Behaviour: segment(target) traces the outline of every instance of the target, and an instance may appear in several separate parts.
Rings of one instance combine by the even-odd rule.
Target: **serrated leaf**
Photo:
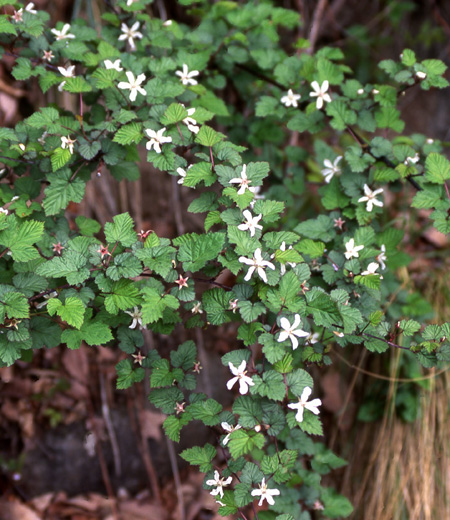
[[[436,153],[431,153],[427,158],[425,164],[425,176],[427,180],[433,183],[440,184],[445,184],[446,180],[450,179],[450,162],[447,158],[440,154]]]
[[[80,329],[83,323],[84,319],[85,308],[81,300],[75,297],[71,297],[66,299],[63,304],[58,298],[53,298],[48,301],[47,307],[48,313],[52,316],[56,313],[64,321],[75,328]]]
[[[81,202],[84,196],[86,184],[84,181],[77,177],[71,181],[72,172],[68,169],[56,174],[49,174],[47,177],[51,184],[45,189],[45,197],[43,201],[43,205],[45,213],[48,216],[57,215],[62,209],[66,209],[70,201],[78,203]]]
[[[192,465],[198,465],[201,472],[205,473],[209,471],[213,468],[212,461],[216,455],[216,450],[210,443],[206,443],[204,447],[200,447],[196,446],[192,448],[187,449],[180,453],[181,457]]]
[[[200,129],[196,136],[195,141],[203,146],[212,147],[223,139],[223,136],[207,125],[203,125]]]
[[[137,122],[133,122],[120,128],[114,135],[113,141],[123,145],[128,145],[132,143],[139,144],[143,137],[142,132],[142,124]]]
[[[113,217],[113,223],[107,222],[104,229],[106,239],[108,243],[120,242],[124,247],[129,247],[137,241],[137,235],[134,229],[134,221],[127,212]]]
[[[39,253],[33,245],[40,240],[44,230],[44,223],[32,220],[23,222],[19,222],[17,219],[8,217],[9,227],[0,233],[0,244],[8,248],[13,259],[18,262],[25,262],[39,257]]]
[[[60,169],[69,162],[72,156],[68,148],[63,149],[61,148],[56,148],[56,149],[51,156],[51,160],[52,170],[54,173]]]
[[[250,431],[248,432],[242,429],[235,431],[228,444],[229,449],[232,457],[236,459],[237,458],[248,453],[255,448],[262,448],[265,442],[264,436],[260,433],[255,434],[255,433]]]
[[[222,249],[225,242],[225,233],[210,233],[203,235],[192,233],[177,238],[173,241],[175,245],[179,246],[178,258],[183,264],[184,271],[198,271],[204,267],[208,261],[216,259]]]

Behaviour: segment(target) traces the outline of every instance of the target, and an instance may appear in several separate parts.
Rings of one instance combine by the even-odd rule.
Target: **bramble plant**
[[[396,278],[396,269],[408,265],[410,258],[402,250],[403,222],[392,222],[384,201],[388,192],[395,193],[414,208],[430,209],[434,227],[442,233],[450,233],[450,163],[442,154],[442,144],[417,133],[406,137],[397,100],[408,89],[445,88],[445,65],[437,59],[421,61],[407,48],[398,59],[380,62],[386,83],[361,85],[353,76],[340,50],[326,47],[308,54],[308,41],[300,40],[289,50],[282,48],[278,31],[298,28],[300,16],[269,1],[243,3],[182,0],[198,23],[193,27],[148,15],[150,0],[118,0],[104,15],[100,34],[81,20],[48,28],[48,13],[1,0],[0,33],[2,55],[13,61],[12,76],[47,91],[72,93],[75,113],[54,104],[43,107],[12,128],[0,128],[2,172],[0,230],[1,286],[0,357],[4,366],[29,357],[29,350],[65,345],[72,350],[82,345],[118,347],[128,356],[117,364],[117,387],[124,390],[150,374],[150,401],[166,415],[165,435],[177,442],[184,426],[196,419],[214,431],[220,442],[186,449],[180,456],[206,473],[204,485],[217,500],[220,515],[235,514],[281,520],[308,520],[312,510],[328,518],[347,517],[353,508],[346,498],[321,484],[321,476],[346,463],[312,437],[322,435],[321,406],[309,368],[331,364],[330,351],[355,345],[378,354],[392,348],[402,348],[428,368],[450,360],[450,323],[424,326],[420,312],[403,313],[409,297]],[[137,180],[142,146],[146,145],[148,162],[165,174],[177,176],[180,191],[199,188],[188,211],[205,214],[204,233],[188,233],[170,240],[147,230],[137,230],[128,212],[117,215],[103,227],[96,221],[78,215],[75,229],[63,214],[70,202],[82,202],[87,182],[102,182],[101,173],[107,168],[115,179]],[[168,336],[177,327],[209,329],[232,321],[237,326],[236,347],[221,358],[229,377],[227,388],[236,397],[230,410],[195,389],[200,367],[195,342],[185,341],[165,359],[156,349],[142,356],[143,329]],[[317,187],[322,211],[305,206],[307,187]],[[225,269],[234,274],[235,284],[227,287],[216,280]],[[301,144],[286,145],[293,131],[301,134]],[[233,88],[235,106],[227,101],[227,88]],[[272,513],[257,513],[256,504],[267,506]],[[396,293],[397,304],[385,304]]]

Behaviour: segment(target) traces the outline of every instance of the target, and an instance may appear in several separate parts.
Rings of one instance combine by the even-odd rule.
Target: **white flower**
[[[36,15],[38,11],[34,10],[35,5],[33,2],[29,2],[25,8],[25,11],[31,14],[32,14]],[[22,16],[24,11],[23,7],[16,12],[15,13],[14,17],[15,21],[22,21]]]
[[[191,310],[192,313],[195,314],[202,314],[203,312],[203,310],[201,308],[201,302],[198,302],[194,304]]]
[[[168,20],[166,21],[165,21],[162,25],[166,27],[169,26],[170,26],[174,23],[173,22],[172,20]]]
[[[380,246],[381,251],[380,253],[376,258],[376,259],[381,265],[382,270],[386,270],[386,266],[384,262],[388,259],[387,258],[385,254],[386,252],[386,248],[384,244]]]
[[[236,300],[230,300],[229,302],[229,306],[228,310],[231,310],[235,314],[238,308],[238,299],[234,299]]]
[[[420,157],[418,153],[417,153],[413,156],[415,157],[407,157],[404,162],[405,165],[408,166],[412,164],[413,164],[417,163],[420,159]]]
[[[181,71],[176,71],[175,74],[180,77],[181,82],[185,85],[196,85],[199,83],[192,77],[198,76],[200,71],[194,70],[190,72],[189,72],[187,64],[183,64],[183,70]]]
[[[138,324],[140,329],[146,329],[147,327],[143,325],[142,320],[142,313],[139,309],[138,307],[134,307],[133,311],[124,311],[128,314],[133,318],[132,324],[128,327],[132,329],[136,328]]]
[[[229,364],[229,368],[232,373],[235,377],[234,377],[227,382],[227,386],[228,390],[232,390],[231,389],[238,380],[239,382],[239,390],[240,394],[244,395],[248,393],[249,387],[254,385],[253,379],[246,375],[247,371],[245,370],[247,361],[243,360],[237,369],[230,361]]]
[[[381,279],[384,277],[375,271],[381,266],[379,264],[375,262],[371,262],[368,266],[366,271],[364,271],[360,274],[363,276],[370,275],[379,275]]]
[[[143,35],[138,30],[140,26],[140,22],[135,22],[130,29],[125,23],[122,23],[121,28],[122,33],[117,40],[121,41],[124,40],[128,40],[131,50],[135,50],[136,48],[134,41],[134,39],[142,39]]]
[[[172,138],[169,136],[163,136],[163,134],[166,130],[165,127],[157,131],[149,129],[144,130],[151,139],[145,144],[148,151],[153,147],[156,153],[161,153],[161,144],[168,143],[172,142]]]
[[[220,476],[219,472],[215,469],[214,475],[214,479],[211,479],[206,481],[206,485],[211,486],[216,486],[216,489],[213,490],[209,493],[214,496],[219,495],[222,499],[224,494],[223,489],[223,487],[228,486],[232,481],[232,476],[230,476],[226,479]]]
[[[244,279],[245,281],[249,281],[255,270],[256,270],[261,279],[267,284],[267,277],[264,268],[268,267],[273,270],[275,270],[275,266],[270,262],[263,260],[261,250],[260,248],[257,248],[254,254],[252,259],[244,257],[239,257],[239,262],[243,263],[250,266],[250,267]]]
[[[316,415],[320,414],[319,413],[319,409],[317,407],[321,405],[322,403],[320,399],[315,399],[307,403],[307,401],[313,390],[309,387],[305,387],[302,393],[298,403],[294,403],[288,404],[289,408],[298,410],[295,417],[297,421],[301,423],[303,420],[304,409],[307,409]]]
[[[187,174],[185,170],[180,167],[176,170],[179,175],[180,175],[180,179],[176,182],[181,185],[182,185]]]
[[[286,272],[286,264],[281,263],[280,271],[281,275],[284,275]],[[285,241],[283,241],[279,249],[282,251],[286,251],[286,245]],[[287,262],[287,265],[290,265],[291,267],[295,267],[297,264],[293,262]],[[293,250],[293,246],[289,246],[288,250],[289,249]],[[272,256],[272,257],[273,258],[275,255]]]
[[[119,82],[118,87],[120,89],[129,89],[130,91],[129,99],[134,102],[137,96],[138,92],[145,96],[147,92],[140,85],[144,82],[146,78],[145,74],[138,75],[136,79],[131,71],[127,71],[126,75],[128,79],[128,82]]]
[[[243,215],[246,220],[244,223],[239,225],[238,229],[243,231],[250,230],[250,236],[252,237],[256,234],[256,229],[263,229],[263,227],[257,223],[262,219],[262,213],[257,216],[253,217],[249,210],[244,210]]]
[[[318,333],[310,333],[306,340],[307,343],[311,345],[315,344],[315,343],[319,342],[320,338],[320,334]]]
[[[257,186],[253,188],[252,188],[251,192],[252,191],[254,195],[254,198],[252,202],[250,202],[250,206],[252,210],[257,200],[261,200],[265,199],[265,197],[262,193],[261,196],[259,193],[261,189],[261,186]]]
[[[337,156],[333,163],[328,159],[324,159],[324,164],[325,168],[321,170],[321,172],[324,177],[325,183],[329,183],[335,174],[338,175],[341,173],[341,169],[338,166],[338,165],[342,158],[342,156]]]
[[[138,0],[127,0],[127,6],[130,6]]]
[[[418,71],[414,74],[416,74],[416,78],[417,77],[420,79],[424,79],[428,76],[427,75],[426,73],[421,71]]]
[[[288,319],[283,316],[280,320],[280,325],[283,330],[279,333],[278,342],[283,342],[289,338],[291,340],[293,351],[298,347],[298,342],[297,337],[308,337],[310,333],[306,332],[299,328],[301,321],[299,314],[295,314],[293,324],[291,325]]]
[[[247,189],[252,192],[254,193],[256,189],[255,187],[249,187],[249,184],[253,181],[250,181],[252,180],[247,178],[246,169],[246,165],[243,165],[240,178],[234,178],[229,181],[230,185],[231,184],[235,183],[240,185],[238,192],[237,191],[238,195],[242,195],[245,191]]]
[[[226,446],[229,440],[230,436],[230,434],[234,431],[242,428],[242,426],[238,424],[235,426],[230,425],[226,422],[222,422],[221,425],[224,430],[229,433],[225,436],[225,437],[222,442],[223,446]]]
[[[344,254],[346,258],[346,259],[350,259],[353,257],[359,257],[359,255],[358,251],[362,250],[364,247],[363,245],[359,246],[355,246],[355,243],[353,237],[352,239],[345,243],[346,251]]]
[[[373,90],[372,88],[372,94],[376,95],[379,94],[379,90],[374,88]]]
[[[75,65],[71,65],[66,68],[64,67],[58,67],[58,71],[62,74],[61,75],[68,78],[75,77],[74,73],[75,67]],[[58,87],[58,91],[60,91],[61,92],[63,88],[67,81],[63,81]]]
[[[9,213],[10,212],[6,209],[2,207],[0,207],[0,214],[8,215]]]
[[[360,95],[364,94],[364,92],[365,92],[363,88],[357,90],[357,94]]]
[[[63,149],[68,148],[68,149],[71,154],[73,154],[74,148],[74,144],[76,141],[76,139],[72,140],[69,135],[68,137],[62,136],[61,139],[61,148]]]
[[[326,79],[320,87],[318,83],[316,80],[311,83],[311,86],[315,92],[310,92],[310,97],[317,97],[316,106],[317,109],[322,109],[324,102],[331,102],[331,97],[327,92],[329,87],[329,83]]]
[[[195,112],[196,109],[193,107],[188,109],[187,108],[188,117],[184,118],[182,121],[187,127],[190,131],[196,134],[199,132],[199,127],[195,125],[197,125],[198,124],[196,120],[191,117]]]
[[[51,62],[54,57],[53,53],[50,49],[50,51],[44,50],[44,52],[43,59],[49,62]]]
[[[36,305],[36,309],[40,309],[47,305],[48,304],[48,300],[54,298],[58,296],[58,294],[56,291],[52,291],[52,292],[43,296],[45,300],[45,301],[42,302]]]
[[[289,88],[287,95],[283,96],[281,99],[281,103],[282,103],[287,107],[288,107],[292,106],[296,108],[298,107],[298,103],[297,102],[301,97],[302,96],[298,94],[294,94],[292,90],[290,89]]]
[[[381,194],[384,190],[381,188],[377,190],[373,191],[369,188],[367,184],[365,184],[364,187],[365,196],[361,197],[358,201],[359,202],[367,202],[366,207],[367,212],[371,212],[373,208],[373,204],[379,207],[383,207],[384,203],[380,201],[375,198],[377,194]]]
[[[50,31],[56,36],[56,40],[70,39],[74,39],[75,35],[69,33],[70,29],[70,24],[65,24],[60,32],[59,30],[58,30],[54,28]]]
[[[269,505],[274,505],[275,503],[273,496],[281,495],[279,489],[268,489],[267,485],[265,482],[265,478],[263,478],[261,484],[259,484],[259,489],[252,490],[251,495],[254,496],[259,496],[261,497],[258,504],[260,507],[265,499]]]
[[[121,65],[121,61],[122,60],[118,59],[114,61],[114,62],[110,60],[104,60],[104,64],[107,70],[108,69],[113,69],[119,72],[124,70],[123,69],[120,65]]]

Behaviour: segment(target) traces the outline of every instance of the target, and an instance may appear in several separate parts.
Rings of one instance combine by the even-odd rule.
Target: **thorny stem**
[[[71,177],[69,182],[72,182],[75,178],[77,174],[80,170],[80,169],[90,163],[88,161],[84,161],[75,171]]]
[[[213,171],[215,169],[215,165],[213,155],[212,148],[210,145],[209,149],[210,151],[210,155],[212,167]]]
[[[444,185],[447,196],[447,197],[450,201],[450,194],[449,189],[446,182],[444,182]]]

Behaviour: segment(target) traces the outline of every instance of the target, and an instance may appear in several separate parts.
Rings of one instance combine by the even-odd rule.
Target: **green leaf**
[[[62,167],[68,163],[72,156],[68,148],[63,149],[61,148],[56,148],[56,149],[51,156],[52,171],[55,172],[62,168]]]
[[[263,373],[262,378],[257,375],[253,376],[254,386],[251,387],[252,394],[256,393],[264,397],[282,402],[286,394],[286,390],[284,382],[283,375],[273,370],[268,370]]]
[[[128,145],[132,143],[139,144],[143,137],[142,132],[142,124],[137,122],[132,122],[131,124],[125,125],[118,130],[114,136],[113,141],[123,145]]]
[[[403,131],[405,124],[400,118],[400,111],[392,107],[381,107],[375,114],[375,119],[379,128],[390,128],[399,133]]]
[[[83,323],[84,319],[85,308],[81,300],[75,297],[70,297],[65,300],[64,304],[57,298],[51,298],[48,302],[47,307],[48,313],[52,316],[56,313],[64,321],[78,329],[80,329]]]
[[[357,118],[356,113],[352,110],[348,108],[345,102],[339,100],[335,100],[327,104],[326,108],[326,112],[331,118],[330,124],[334,129],[339,130],[343,130],[349,125],[356,123]]]
[[[298,369],[286,374],[286,382],[290,390],[295,396],[300,397],[305,387],[313,388],[313,379],[304,369]]]
[[[125,389],[131,387],[134,383],[142,381],[145,375],[145,370],[140,367],[133,368],[133,365],[130,359],[124,359],[116,365],[117,378],[117,382],[116,384],[118,389]]]
[[[205,473],[209,471],[213,468],[212,461],[216,455],[216,450],[211,444],[207,443],[204,447],[200,447],[196,446],[192,448],[187,449],[180,453],[181,457],[192,465],[198,465],[201,472]]]
[[[450,162],[447,158],[440,154],[436,153],[431,153],[427,158],[425,164],[425,176],[427,180],[433,183],[440,184],[445,184],[446,180],[450,179]]]
[[[69,92],[74,93],[83,93],[92,91],[92,87],[83,77],[78,76],[76,77],[70,77],[66,79],[62,90]]]
[[[216,180],[216,176],[213,172],[211,163],[203,162],[193,164],[187,171],[183,182],[183,186],[190,187],[194,187],[202,181],[206,187],[211,186]]]
[[[93,346],[103,345],[114,339],[110,329],[107,324],[97,321],[89,321],[82,324],[81,330],[76,330],[68,329],[64,330],[61,336],[61,341],[68,344],[66,345],[71,349],[78,349],[81,345],[82,341],[85,341],[88,345]]]
[[[222,249],[225,242],[225,233],[210,233],[203,235],[199,235],[195,233],[182,235],[172,242],[179,247],[178,258],[183,264],[183,270],[197,272],[205,266],[208,261],[216,259]]]
[[[197,349],[195,343],[192,341],[186,341],[178,347],[177,351],[171,351],[170,355],[172,366],[176,368],[181,368],[186,371],[193,369],[195,363],[197,359]]]
[[[0,305],[2,308],[1,314],[6,316],[11,319],[20,319],[29,318],[29,305],[26,297],[22,294],[18,292],[5,292],[0,298]]]
[[[324,488],[322,491],[321,496],[324,506],[323,515],[329,518],[340,518],[349,516],[353,511],[353,507],[347,498],[337,493],[334,489],[330,488]]]
[[[229,310],[230,308],[230,295],[223,289],[219,288],[215,288],[205,292],[203,295],[203,307],[207,314],[208,321],[213,325],[219,325],[231,321]]]
[[[144,324],[155,322],[162,318],[165,308],[176,309],[179,307],[179,300],[171,295],[160,295],[156,289],[148,287],[145,287],[142,291],[144,301],[142,305],[142,318]]]
[[[137,241],[137,236],[134,230],[134,221],[127,212],[113,217],[113,223],[106,223],[104,230],[106,239],[108,243],[120,242],[124,247],[129,247]]]
[[[220,142],[223,138],[222,134],[220,134],[210,127],[204,124],[200,129],[200,130],[196,136],[195,141],[200,144],[204,146],[211,147]]]
[[[221,421],[219,414],[220,414],[222,410],[222,406],[218,402],[213,399],[206,399],[208,400],[196,403],[190,405],[188,409],[191,414],[193,418],[201,421],[207,426],[213,426],[217,424]]]
[[[32,220],[28,221],[20,222],[14,217],[8,217],[8,221],[9,227],[0,233],[0,244],[8,248],[13,259],[18,262],[25,262],[39,257],[39,253],[33,244],[39,241],[44,231],[44,223]]]
[[[119,310],[126,310],[137,306],[141,303],[142,299],[139,291],[135,284],[131,280],[121,279],[113,284],[111,291],[105,298],[105,307],[108,312],[112,314],[117,314]]]
[[[251,452],[255,448],[262,448],[265,442],[264,435],[250,431],[248,432],[242,429],[235,431],[228,444],[229,449],[232,457],[236,459],[241,456]]]
[[[86,266],[87,258],[76,251],[66,250],[61,257],[56,257],[38,266],[36,270],[36,273],[42,276],[57,278],[66,277],[68,284],[75,285],[81,283],[91,276],[89,270]]]
[[[172,103],[166,110],[161,118],[160,122],[165,126],[177,123],[188,117],[187,109],[182,105],[178,103]]]
[[[45,189],[45,197],[43,201],[43,205],[45,213],[48,216],[57,215],[62,209],[66,209],[70,201],[78,203],[81,202],[84,196],[86,183],[77,177],[71,181],[72,173],[68,168],[62,172],[47,175],[47,179],[50,181],[50,185]]]

